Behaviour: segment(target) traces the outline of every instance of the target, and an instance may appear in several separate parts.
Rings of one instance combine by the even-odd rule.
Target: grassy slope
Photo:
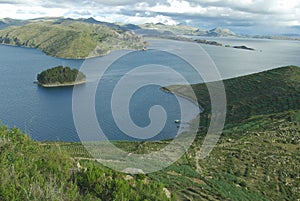
[[[300,67],[290,66],[254,74],[232,79],[224,80],[224,84],[227,98],[227,113],[226,124],[234,124],[242,121],[254,115],[270,114],[270,113],[286,111],[290,109],[300,109]],[[208,91],[205,84],[198,84],[192,86],[198,99],[198,103],[205,109],[205,111],[202,117],[202,125],[207,125],[208,121],[205,121],[209,116],[211,108],[210,107],[210,100]],[[190,96],[186,92],[188,91],[185,86],[169,86],[167,90],[186,96]]]
[[[49,22],[38,22],[32,23],[19,27],[10,27],[0,31],[0,43],[19,46],[37,48],[49,55],[64,58],[85,58],[89,56],[103,55],[108,53],[109,51],[117,49],[142,49],[145,45],[143,41],[140,37],[129,32],[126,32],[100,25],[88,24],[88,23],[72,21],[67,21],[61,22],[51,21]]]
[[[166,195],[162,182],[157,182],[146,176],[131,176],[124,174],[118,173],[104,167],[97,163],[81,160],[80,163],[72,158],[58,146],[46,146],[43,144],[31,141],[27,136],[22,134],[18,129],[9,129],[0,125],[0,201],[23,200],[75,201],[90,200],[100,200],[107,201],[118,200],[122,201],[133,200],[169,200]]]
[[[226,128],[218,144],[208,158],[199,161],[200,169],[196,170],[196,163],[195,154],[199,149],[203,141],[204,132],[199,133],[196,140],[187,153],[178,161],[166,169],[146,176],[164,184],[170,191],[176,195],[176,200],[251,200],[296,200],[300,195],[300,147],[300,110],[266,115],[261,115],[250,117],[242,123]],[[168,144],[167,140],[166,142],[145,142],[141,143],[127,142],[116,142],[115,144],[124,150],[134,153],[148,153],[152,151],[159,150]],[[73,143],[56,143],[47,145],[51,147],[58,146],[75,158],[89,158],[89,155],[81,144]]]
[[[202,142],[201,134],[188,153],[181,160],[167,169],[150,176],[160,181],[163,181],[169,189],[174,190],[179,200],[297,200],[300,195],[299,191],[300,185],[300,147],[300,132],[299,111],[294,111],[275,114],[252,117],[242,124],[225,129],[222,138],[209,157],[199,162],[201,169],[198,171],[195,170],[195,154]]]

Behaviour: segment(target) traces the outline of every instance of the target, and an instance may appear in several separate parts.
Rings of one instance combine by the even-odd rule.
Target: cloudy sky
[[[161,22],[167,24],[176,24],[181,23],[205,29],[210,29],[216,27],[220,27],[229,28],[238,33],[261,34],[284,34],[289,33],[300,34],[300,0],[188,0],[94,0],[0,0],[0,18],[7,17],[21,19],[28,19],[49,16],[60,16],[76,18],[84,18],[93,17],[98,20],[112,22],[116,22],[140,24],[148,22],[156,23]]]

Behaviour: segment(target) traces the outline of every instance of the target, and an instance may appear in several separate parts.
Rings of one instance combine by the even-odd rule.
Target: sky
[[[148,23],[156,23],[160,22],[166,24],[173,25],[181,23],[207,30],[217,27],[229,28],[237,33],[250,34],[300,34],[300,0],[188,0],[93,0],[0,0],[0,18],[29,19],[42,17],[59,16],[75,18],[86,18],[93,17],[98,20],[103,21],[139,24]]]

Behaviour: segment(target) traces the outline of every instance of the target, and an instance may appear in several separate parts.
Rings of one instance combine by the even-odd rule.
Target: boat
[[[176,120],[174,121],[176,124],[180,124],[182,122],[180,120]]]

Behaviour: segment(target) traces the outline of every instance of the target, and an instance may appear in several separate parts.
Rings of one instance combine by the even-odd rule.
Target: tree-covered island
[[[86,82],[86,77],[83,73],[76,69],[72,69],[69,67],[58,66],[44,71],[37,75],[37,84],[38,84],[44,87],[55,87],[68,86],[72,86],[82,84]]]

